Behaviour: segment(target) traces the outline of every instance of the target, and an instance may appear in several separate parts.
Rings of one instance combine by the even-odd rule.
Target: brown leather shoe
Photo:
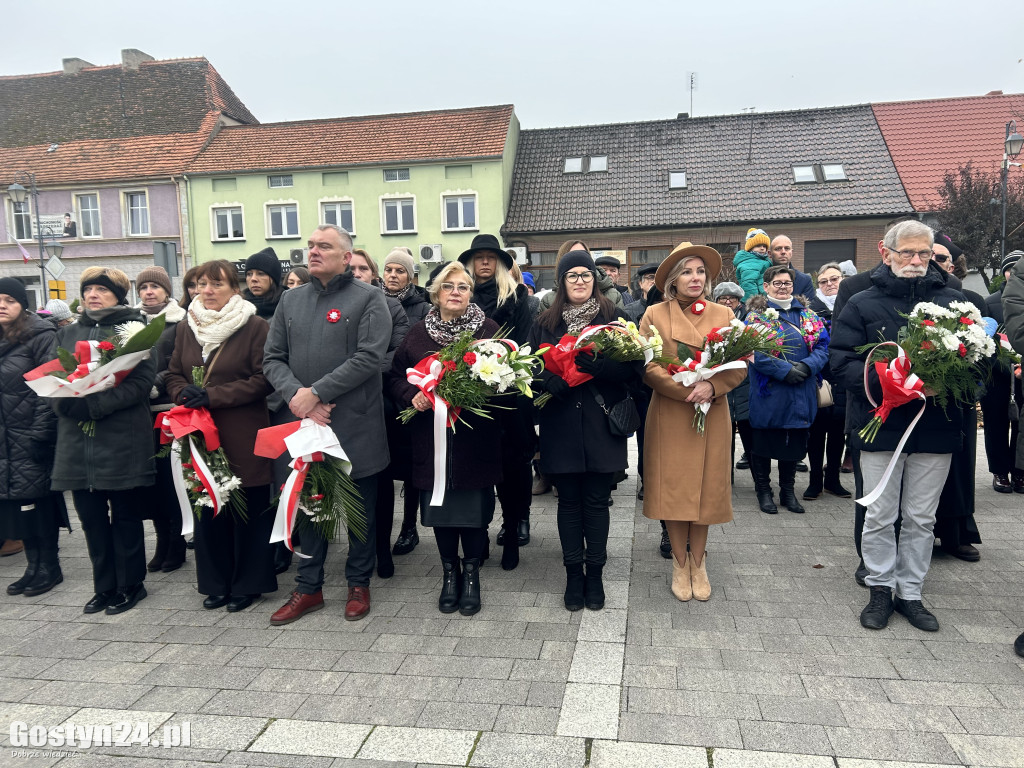
[[[348,598],[345,611],[345,619],[349,621],[354,621],[362,619],[370,610],[370,593],[368,587],[360,587],[350,587],[348,591]]]
[[[296,621],[307,613],[321,609],[324,605],[322,590],[312,594],[302,594],[297,591],[293,592],[286,604],[273,614],[270,621],[271,625],[282,625]]]
[[[14,555],[22,552],[24,549],[22,541],[18,540],[4,540],[2,546],[0,546],[0,557],[5,557]]]

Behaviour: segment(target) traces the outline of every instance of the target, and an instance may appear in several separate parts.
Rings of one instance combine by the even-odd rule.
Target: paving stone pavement
[[[295,570],[281,578],[281,588],[240,614],[202,610],[191,561],[178,572],[147,577],[148,599],[123,616],[85,615],[80,610],[93,591],[82,532],[61,538],[65,582],[46,596],[0,599],[0,766],[191,766],[202,764],[328,768],[407,766],[760,768],[863,768],[934,765],[1024,766],[1024,664],[1010,646],[1024,626],[1024,532],[1020,523],[1024,496],[993,493],[982,454],[978,461],[977,521],[984,539],[982,561],[971,565],[937,553],[925,586],[925,601],[942,623],[938,634],[919,633],[897,614],[884,632],[864,631],[857,620],[868,594],[853,581],[852,502],[829,496],[805,503],[807,514],[767,516],[757,510],[748,473],[736,472],[735,521],[711,530],[708,559],[713,599],[680,603],[669,593],[670,564],[658,555],[659,526],[640,515],[634,474],[614,492],[605,611],[569,613],[561,606],[564,584],[552,494],[534,497],[531,540],[514,572],[501,571],[497,546],[482,572],[483,610],[472,618],[442,615],[435,609],[441,569],[429,530],[414,553],[396,559],[396,576],[372,582],[372,614],[361,622],[344,622],[343,545],[334,546],[329,559],[325,609],[284,627],[270,627],[269,616],[287,598]],[[167,727],[189,724],[190,746],[13,747],[10,724],[34,726],[142,724],[159,740]],[[0,584],[19,577],[24,561],[18,556],[0,560]]]

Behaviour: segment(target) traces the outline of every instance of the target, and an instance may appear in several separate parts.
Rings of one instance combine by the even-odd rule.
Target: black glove
[[[805,381],[810,374],[810,369],[804,364],[799,362],[794,364],[784,378],[784,382],[791,385],[796,385]]]
[[[186,407],[193,408],[208,407],[210,402],[207,390],[194,385],[188,385],[179,393],[178,402]]]
[[[554,397],[562,398],[569,392],[570,388],[566,381],[557,375],[551,375],[543,384],[543,388]]]
[[[74,398],[64,398],[64,403],[61,415],[80,421],[87,421],[92,419],[88,404],[84,399]]]
[[[576,355],[575,363],[578,370],[591,375],[596,379],[602,379],[608,381],[622,382],[627,381],[633,376],[632,363],[617,362],[599,353],[593,354],[589,351],[581,351]]]
[[[28,447],[30,458],[38,464],[46,466],[52,465],[54,454],[55,445],[52,441],[44,440],[30,439]]]

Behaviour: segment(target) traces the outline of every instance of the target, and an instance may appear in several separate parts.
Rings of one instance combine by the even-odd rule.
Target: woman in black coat
[[[809,485],[801,497],[806,500],[818,499],[823,490],[840,498],[851,498],[851,493],[840,484],[840,473],[845,437],[845,390],[835,382],[830,365],[826,364],[821,373],[822,379],[831,385],[834,405],[818,409],[815,419],[811,426],[808,441]],[[817,274],[817,289],[815,297],[811,299],[808,305],[822,320],[830,334],[834,307],[843,275],[837,263],[831,262],[820,267]]]
[[[50,469],[56,437],[56,419],[46,400],[39,397],[25,384],[24,374],[56,357],[56,333],[51,322],[28,311],[27,293],[21,282],[12,278],[2,278],[0,282],[0,539],[23,540],[28,565],[23,576],[7,587],[7,594],[33,596],[45,593],[63,581],[58,555],[58,531],[67,516],[62,497],[50,493]]]
[[[52,489],[72,492],[92,562],[95,594],[84,606],[84,613],[118,614],[131,609],[147,595],[144,585],[146,569],[142,515],[148,493],[155,480],[149,396],[155,380],[155,364],[151,357],[141,361],[115,388],[77,398],[50,398],[50,403],[58,417],[58,434],[52,478]],[[58,346],[73,351],[76,341],[109,339],[119,324],[144,321],[140,312],[125,305],[131,281],[120,269],[91,267],[82,272],[80,287],[84,310],[77,323],[63,328],[58,335]],[[94,421],[91,435],[83,432],[82,422]]]
[[[456,340],[468,329],[477,338],[490,338],[498,331],[497,325],[484,317],[482,310],[470,302],[473,280],[462,264],[453,262],[441,270],[429,291],[434,307],[423,321],[412,327],[395,355],[389,386],[392,397],[400,408],[415,407],[419,412],[408,424],[412,451],[412,481],[421,498],[422,524],[433,528],[443,567],[443,579],[438,608],[443,613],[459,612],[468,616],[477,613],[481,607],[479,571],[486,549],[486,528],[494,514],[493,486],[501,482],[501,410],[491,420],[468,412],[461,413],[466,423],[445,430],[447,456],[444,503],[440,506],[430,506],[431,490],[435,482],[433,464],[435,454],[433,414],[430,400],[405,378],[407,369]],[[458,553],[460,541],[463,549],[462,571],[460,575]]]
[[[536,446],[536,437],[533,426],[532,408],[527,398],[517,398],[515,418],[507,420],[507,428],[502,441],[502,473],[505,480],[496,488],[502,510],[503,526],[497,541],[503,545],[502,566],[506,571],[517,567],[519,560],[519,547],[529,542],[529,516],[533,484],[532,461]],[[518,283],[512,274],[514,262],[511,256],[500,248],[496,237],[489,235],[477,235],[469,248],[458,259],[472,272],[475,283],[473,299],[489,319],[495,322],[506,336],[521,344],[527,340],[534,319],[528,303],[529,294],[526,286]]]
[[[557,521],[567,579],[564,600],[567,610],[576,611],[585,606],[596,611],[604,606],[605,598],[602,578],[610,520],[608,507],[614,474],[627,467],[627,438],[611,434],[608,419],[595,397],[599,393],[609,409],[629,395],[629,387],[640,383],[643,367],[640,361],[620,363],[598,354],[579,353],[576,358],[577,369],[592,375],[594,380],[572,388],[560,377],[546,370],[539,377],[540,388],[554,396],[539,412],[541,471],[558,489]],[[585,327],[626,317],[595,288],[597,271],[589,252],[571,250],[558,262],[555,298],[550,308],[539,315],[530,336],[530,346],[535,349],[545,344],[555,345],[566,332],[577,336]]]

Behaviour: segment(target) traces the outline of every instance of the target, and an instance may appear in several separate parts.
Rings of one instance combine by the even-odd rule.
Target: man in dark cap
[[[628,305],[634,300],[627,287],[619,284],[619,278],[621,267],[621,262],[617,257],[608,255],[603,255],[595,258],[595,264],[612,282],[615,288],[619,291],[622,296],[623,303]]]

